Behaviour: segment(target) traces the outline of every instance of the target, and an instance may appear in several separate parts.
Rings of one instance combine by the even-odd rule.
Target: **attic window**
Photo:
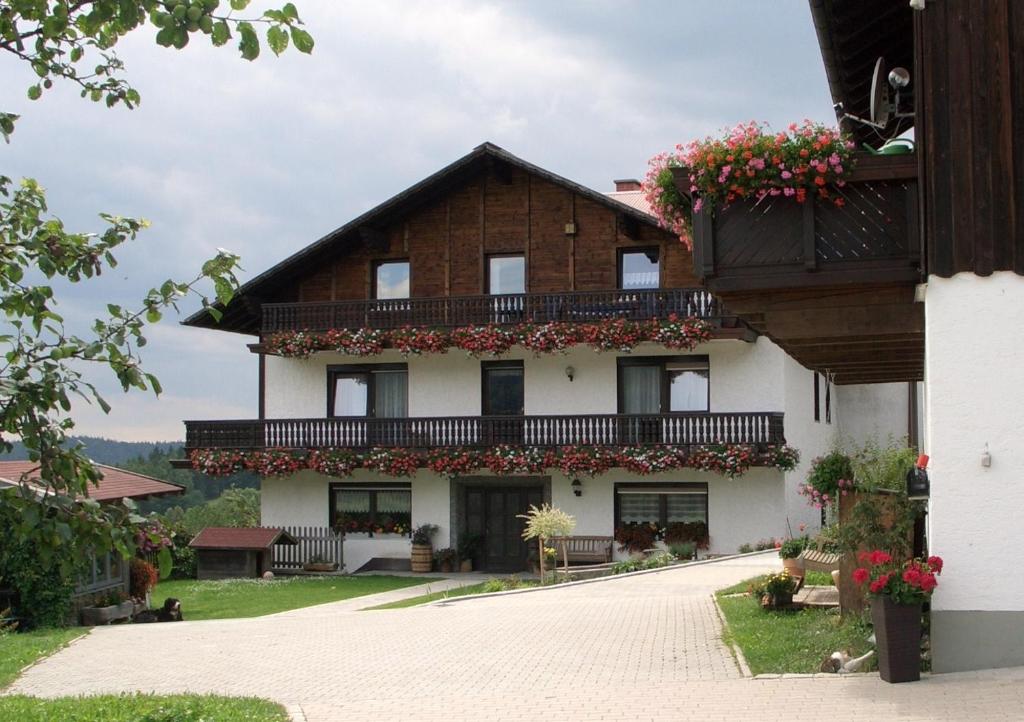
[[[405,299],[410,297],[410,263],[406,260],[401,261],[388,261],[378,262],[375,267],[374,286],[374,299]]]
[[[619,272],[619,286],[623,289],[639,289],[658,288],[660,284],[660,264],[659,251],[656,247],[651,249],[625,250],[620,253]]]

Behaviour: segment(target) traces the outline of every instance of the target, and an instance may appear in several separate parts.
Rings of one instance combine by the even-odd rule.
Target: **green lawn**
[[[39,659],[53,653],[74,639],[89,631],[82,628],[63,628],[61,629],[44,629],[23,633],[11,633],[0,636],[0,690],[10,684],[19,674],[22,669]],[[16,719],[11,717],[0,714],[0,719]]]
[[[212,580],[170,580],[160,582],[152,593],[152,604],[159,607],[165,598],[172,597],[180,599],[184,620],[194,620],[253,617],[413,586],[439,580],[426,577],[369,576],[297,577],[280,577],[270,581],[258,579]]]
[[[22,722],[50,722],[55,719],[64,722],[285,722],[289,719],[283,707],[269,701],[252,698],[235,698],[199,695],[168,695],[162,696],[138,694],[134,695],[111,695],[49,699],[20,696],[0,697],[0,719]]]
[[[836,609],[809,608],[795,612],[776,612],[762,609],[758,601],[750,596],[723,596],[745,591],[752,580],[718,592],[718,602],[726,619],[725,640],[737,645],[742,651],[753,674],[770,673],[818,673],[822,660],[836,650],[847,650],[851,656],[859,656],[873,647],[866,641],[872,630],[864,618],[841,619]],[[859,671],[870,671],[875,668],[873,659]]]

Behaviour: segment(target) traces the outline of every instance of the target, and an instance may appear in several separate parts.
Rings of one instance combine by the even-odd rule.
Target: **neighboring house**
[[[183,494],[186,489],[179,485],[103,464],[94,464],[102,475],[98,484],[89,486],[88,497],[102,503],[114,503],[126,498],[138,501],[154,497]],[[118,590],[128,591],[129,575],[126,561],[115,551],[102,557],[97,557],[76,590],[76,597]],[[0,488],[13,487],[25,482],[43,492],[45,487],[38,484],[38,464],[30,461],[0,461]]]
[[[744,543],[788,535],[820,520],[797,492],[811,458],[826,451],[844,427],[907,435],[907,385],[877,395],[868,387],[838,391],[732,314],[696,282],[689,251],[648,214],[634,182],[620,182],[617,194],[605,195],[538,168],[488,143],[244,284],[218,324],[205,310],[185,324],[257,336],[250,349],[260,357],[258,420],[187,421],[186,447],[196,468],[222,474],[245,465],[262,471],[262,524],[285,527],[333,527],[347,531],[343,560],[349,570],[408,566],[410,525],[438,524],[434,547],[455,546],[466,534],[484,536],[476,567],[496,571],[519,571],[528,563],[519,516],[532,504],[551,503],[577,518],[576,535],[611,535],[625,523],[706,523],[712,554],[734,553]],[[501,345],[507,329],[534,336],[499,355],[468,356],[464,349]],[[563,353],[533,353],[576,334],[602,335],[610,349],[598,352],[580,338]],[[616,319],[669,331],[632,349],[634,326],[615,327]],[[733,479],[711,470],[751,454],[750,469]],[[801,452],[801,464],[785,472],[785,443]],[[672,470],[645,475],[644,463],[654,458]],[[608,469],[593,460],[610,449],[620,450]],[[436,345],[453,339],[460,346],[439,354]],[[404,356],[395,345],[421,350]]]
[[[931,496],[926,524],[930,551],[945,558],[945,570],[931,604],[930,640],[933,671],[942,672],[1024,664],[1024,575],[1006,573],[1006,555],[1024,542],[1020,516],[1024,493],[1017,467],[1024,410],[1024,184],[1024,4],[1003,0],[980,2],[811,0],[810,6],[837,115],[858,144],[875,146],[912,128],[917,152],[905,156],[863,156],[838,192],[847,203],[843,209],[810,200],[802,209],[775,199],[759,204],[755,222],[742,203],[713,217],[706,212],[695,217],[695,268],[703,283],[733,311],[792,354],[803,366],[834,375],[838,385],[923,382],[922,450],[930,456]],[[909,69],[898,113],[887,112],[888,69]],[[881,56],[883,69],[873,87],[873,72]],[[857,120],[872,117],[872,105],[879,128]]]

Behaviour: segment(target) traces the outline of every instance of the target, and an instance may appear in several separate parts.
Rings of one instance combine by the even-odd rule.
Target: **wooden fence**
[[[275,545],[273,549],[273,567],[277,569],[299,569],[316,555],[337,564],[339,570],[344,566],[343,547],[344,536],[325,526],[283,526],[282,528],[289,533],[298,541],[298,545]]]

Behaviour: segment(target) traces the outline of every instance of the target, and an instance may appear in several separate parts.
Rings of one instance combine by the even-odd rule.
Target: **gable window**
[[[375,263],[374,272],[374,280],[373,295],[375,299],[406,299],[410,297],[410,264],[406,259],[399,261],[383,261]]]
[[[658,288],[660,284],[660,264],[659,249],[655,248],[633,250],[621,250],[619,257],[619,287],[625,290]]]
[[[399,482],[389,483],[336,483],[330,485],[330,499],[329,516],[333,529],[348,534],[366,533],[370,536],[384,534],[409,534],[411,530],[411,484]]]
[[[653,414],[677,412],[709,412],[709,361],[707,356],[686,356],[678,357],[619,358],[619,414]]]
[[[403,418],[408,415],[408,375],[406,364],[380,364],[367,366],[328,366],[328,417],[362,417]]]
[[[627,524],[654,524],[663,530],[673,524],[699,522],[708,523],[708,487],[706,483],[616,483],[615,488],[615,529]]]
[[[487,294],[491,295],[508,294],[520,294],[526,292],[526,270],[525,257],[521,255],[502,254],[487,256]]]

